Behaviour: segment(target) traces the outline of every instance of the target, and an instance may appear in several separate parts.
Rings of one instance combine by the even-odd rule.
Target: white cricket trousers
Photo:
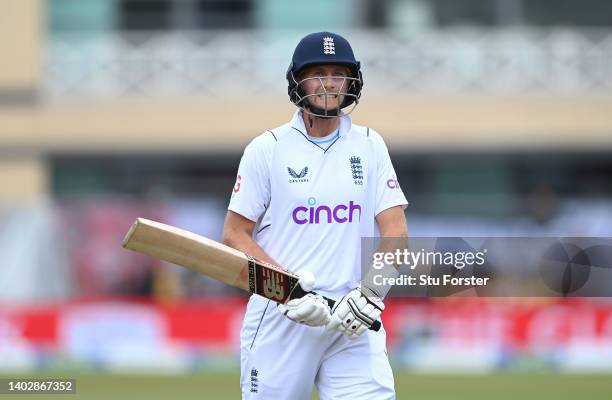
[[[368,331],[358,338],[352,340],[338,332],[330,331],[322,327],[310,327],[293,322],[276,310],[276,303],[254,294],[249,301],[241,332],[241,387],[243,400],[259,399],[282,400],[311,400],[313,385],[316,385],[321,400],[341,399],[360,400],[382,400],[395,399],[394,381],[386,350],[386,334],[383,327],[379,332]]]

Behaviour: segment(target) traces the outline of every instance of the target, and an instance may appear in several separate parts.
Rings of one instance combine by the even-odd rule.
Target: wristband
[[[398,268],[392,264],[386,264],[381,268],[370,268],[361,283],[362,291],[366,296],[377,297],[383,300],[391,289],[393,285],[389,283],[399,276]]]

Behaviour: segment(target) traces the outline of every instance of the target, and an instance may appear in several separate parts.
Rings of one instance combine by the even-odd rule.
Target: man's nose
[[[327,75],[321,78],[323,82],[323,85],[327,88],[335,88],[337,83],[336,81],[336,77],[330,74],[331,75]]]

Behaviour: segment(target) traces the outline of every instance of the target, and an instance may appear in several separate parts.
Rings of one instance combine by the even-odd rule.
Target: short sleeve
[[[246,148],[240,162],[235,184],[232,191],[228,209],[239,214],[252,221],[256,222],[266,209],[270,201],[270,189],[269,164],[271,156],[272,145],[267,138],[261,136],[253,140]]]
[[[376,154],[377,163],[376,172],[375,214],[376,215],[388,208],[396,206],[401,206],[405,209],[408,203],[401,187],[399,183],[393,166],[391,161],[387,147],[382,138],[379,134],[371,130],[372,139],[374,142],[374,150]]]

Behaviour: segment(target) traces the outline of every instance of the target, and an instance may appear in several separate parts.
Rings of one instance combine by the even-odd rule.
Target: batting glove
[[[385,307],[383,302],[380,298],[372,296],[367,296],[361,291],[361,287],[350,292],[337,302],[332,311],[331,319],[327,326],[328,329],[336,330],[353,339],[358,337],[371,327],[371,326],[380,316]]]
[[[300,278],[298,282],[304,291],[310,292],[299,298],[293,299],[284,304],[279,304],[276,309],[292,321],[311,326],[323,326],[327,325],[331,317],[331,310],[326,300],[321,295],[311,292],[314,287],[315,280],[313,275],[308,272],[300,273]]]

